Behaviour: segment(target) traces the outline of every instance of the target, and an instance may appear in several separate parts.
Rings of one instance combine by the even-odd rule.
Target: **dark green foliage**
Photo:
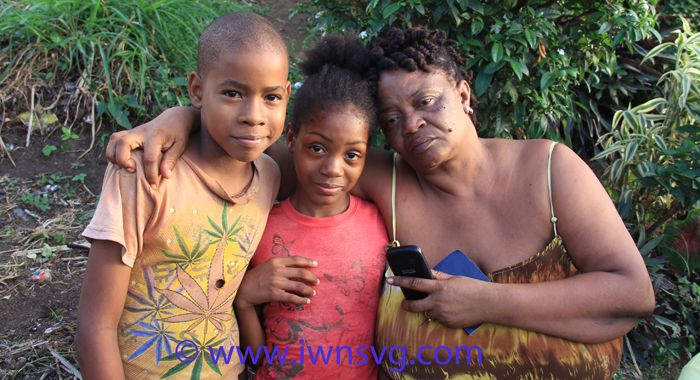
[[[573,144],[572,139],[576,140],[576,146],[586,145],[591,149],[599,137],[610,130],[610,119],[618,105],[641,89],[650,89],[649,85],[658,79],[639,68],[640,56],[635,53],[645,50],[634,42],[650,38],[654,33],[654,8],[645,2],[614,3],[600,2],[580,2],[560,3],[532,0],[499,0],[482,3],[478,0],[389,1],[383,0],[346,2],[331,0],[313,0],[306,4],[301,4],[296,11],[319,10],[309,21],[316,31],[330,31],[354,29],[370,43],[393,26],[402,27],[422,25],[447,31],[448,37],[459,41],[458,50],[470,59],[467,69],[474,72],[473,92],[480,98],[481,105],[478,111],[481,136],[529,138],[545,137]]]
[[[683,271],[692,271],[700,268],[700,212],[695,211],[688,214],[685,220],[674,221],[665,226],[664,231],[664,237],[659,246],[659,252],[664,255],[668,256],[668,261],[675,267]]]

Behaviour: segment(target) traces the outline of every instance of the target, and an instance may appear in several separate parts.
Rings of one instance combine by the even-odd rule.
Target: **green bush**
[[[369,43],[393,26],[403,28],[416,25],[424,25],[446,31],[449,37],[458,41],[461,52],[470,59],[468,69],[475,73],[474,94],[482,101],[478,110],[481,136],[529,138],[548,137],[571,145],[592,147],[599,136],[609,131],[611,118],[616,108],[610,107],[627,99],[639,90],[647,89],[657,79],[637,66],[644,48],[635,43],[649,38],[657,32],[653,29],[655,10],[647,1],[632,1],[621,3],[569,1],[561,2],[538,0],[497,0],[482,3],[478,0],[412,0],[402,1],[380,0],[347,2],[335,0],[312,0],[298,6],[295,12],[308,12],[314,15],[308,19],[314,31],[342,31],[354,28]]]
[[[102,103],[97,113],[106,112],[123,127],[130,128],[129,110],[141,113],[149,109],[155,112],[174,105],[189,103],[186,85],[188,72],[196,68],[196,48],[199,35],[206,25],[218,16],[232,11],[251,10],[251,6],[211,0],[192,1],[182,0],[147,1],[143,0],[20,0],[0,2],[0,40],[4,42],[3,61],[10,62],[0,77],[0,86],[15,77],[9,74],[18,69],[30,74],[37,69],[51,72],[45,79],[71,75],[81,78],[82,90],[97,94]],[[31,67],[47,61],[49,66]]]

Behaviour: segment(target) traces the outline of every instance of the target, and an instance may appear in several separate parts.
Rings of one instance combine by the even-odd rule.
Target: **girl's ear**
[[[292,130],[292,124],[291,122],[287,124],[287,129],[285,134],[285,138],[287,145],[288,150],[290,154],[294,154],[294,148],[296,140],[296,135]]]
[[[190,98],[194,107],[199,109],[203,108],[202,107],[203,79],[198,73],[193,71],[190,74],[188,78],[188,90]]]

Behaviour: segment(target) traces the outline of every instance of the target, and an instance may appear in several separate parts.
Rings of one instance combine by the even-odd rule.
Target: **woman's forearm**
[[[529,284],[492,284],[491,291],[483,295],[491,300],[482,304],[486,321],[498,324],[516,327],[586,343],[599,343],[609,341],[623,336],[635,326],[641,318],[648,316],[653,311],[654,303],[653,291],[650,295],[646,292],[648,288],[642,282],[619,273],[599,272],[590,272],[561,280]]]

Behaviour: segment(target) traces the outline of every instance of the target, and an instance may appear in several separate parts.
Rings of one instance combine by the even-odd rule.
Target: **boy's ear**
[[[200,109],[201,109],[202,105],[203,81],[202,77],[198,73],[193,71],[190,74],[188,78],[188,90],[190,98],[194,107]]]
[[[296,135],[292,130],[292,122],[288,123],[287,128],[285,135],[285,139],[287,144],[288,151],[290,154],[294,154],[294,149],[296,137]]]
[[[286,85],[287,100],[287,104],[289,102],[291,95],[291,83],[289,80]]]

